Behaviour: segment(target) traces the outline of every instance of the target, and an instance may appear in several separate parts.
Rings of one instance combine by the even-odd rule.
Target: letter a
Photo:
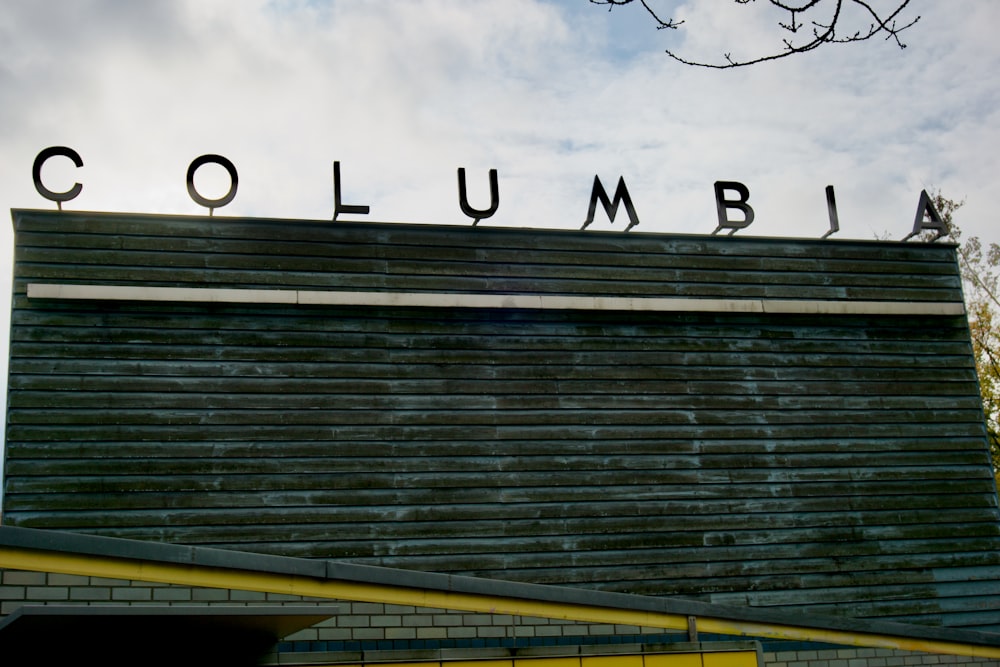
[[[585,229],[594,221],[598,200],[600,201],[610,221],[614,222],[619,205],[623,203],[630,221],[625,230],[626,232],[640,223],[622,175],[619,179],[613,199],[609,198],[598,176],[596,174],[590,198],[587,218],[580,230]]]
[[[914,222],[913,231],[902,240],[906,241],[924,231],[936,231],[937,233],[931,242],[936,241],[943,236],[947,235],[950,231],[936,210],[931,199],[926,190],[922,190],[919,201]]]
[[[730,229],[729,236],[739,229],[748,227],[754,220],[754,210],[747,202],[749,198],[749,190],[743,183],[732,181],[717,181],[714,185],[718,219],[718,227],[711,233],[714,235],[724,228]],[[744,216],[743,220],[732,221],[728,217],[728,208],[734,208],[740,210]],[[733,190],[739,194],[740,200],[726,200],[724,190]]]

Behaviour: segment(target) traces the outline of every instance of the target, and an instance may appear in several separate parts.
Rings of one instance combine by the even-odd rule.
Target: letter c
[[[54,192],[45,187],[41,181],[41,170],[44,163],[50,158],[56,156],[69,157],[77,168],[83,167],[82,157],[74,150],[68,147],[54,146],[42,150],[35,158],[32,169],[32,174],[34,185],[38,193],[48,200],[57,202],[60,211],[62,207],[62,202],[71,200],[79,195],[83,186],[78,181],[68,191],[60,193]]]

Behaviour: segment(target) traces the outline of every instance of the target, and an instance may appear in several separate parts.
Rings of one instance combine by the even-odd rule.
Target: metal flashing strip
[[[851,646],[894,649],[1000,659],[1000,635],[961,629],[909,625],[875,619],[854,619],[725,606],[680,599],[662,598],[359,565],[341,562],[305,559],[66,533],[58,531],[0,526],[0,568],[278,593],[317,598],[418,606],[482,613],[551,618],[605,624],[688,630],[693,616],[698,631],[737,636],[823,642]]]
[[[423,292],[251,289],[36,283],[27,285],[28,299],[94,300],[306,305],[555,310],[801,314],[830,315],[920,315],[965,316],[964,304],[960,302],[799,300],[584,296],[538,294],[498,294],[455,292]]]

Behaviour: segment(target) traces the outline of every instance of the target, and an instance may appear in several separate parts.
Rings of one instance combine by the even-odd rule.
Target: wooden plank
[[[195,384],[182,391],[175,384],[173,392],[128,391],[128,385],[113,388],[117,391],[68,391],[59,386],[44,390],[20,390],[12,397],[9,407],[16,411],[36,409],[91,409],[132,410],[138,409],[179,410],[201,409],[206,410],[307,410],[320,409],[425,411],[439,409],[443,402],[450,402],[463,410],[629,410],[695,410],[710,409],[726,411],[747,410],[832,410],[836,404],[846,413],[908,410],[919,412],[942,410],[973,411],[974,419],[979,419],[980,403],[966,395],[944,399],[940,396],[905,395],[869,396],[811,396],[807,394],[757,395],[746,385],[747,393],[739,393],[740,386],[731,388],[732,394],[701,395],[691,398],[674,388],[677,393],[607,394],[573,394],[561,388],[558,394],[520,393],[514,388],[491,394],[445,391],[436,383],[428,384],[416,391],[402,393],[397,389],[390,394],[387,387],[368,386],[370,393],[347,393],[359,387],[344,386],[339,394],[319,394],[307,385],[295,384],[294,391],[284,393],[260,384],[243,392],[209,392]]]
[[[261,242],[260,248],[293,238],[303,242],[320,242],[335,238],[344,243],[433,247],[510,248],[524,251],[540,247],[589,250],[595,252],[663,253],[665,249],[677,253],[722,255],[729,257],[764,255],[770,247],[774,255],[784,257],[860,256],[889,261],[903,258],[954,264],[953,244],[928,244],[875,241],[786,239],[754,237],[717,237],[702,235],[670,235],[636,232],[630,234],[558,230],[394,224],[231,218],[214,218],[78,212],[16,211],[14,217],[15,232],[46,231],[60,236],[81,233],[106,234],[117,237],[183,237],[213,239],[250,239]]]
[[[686,518],[698,514],[717,518],[721,515],[747,516],[749,526],[762,515],[786,518],[799,512],[820,513],[832,507],[841,507],[845,523],[872,512],[895,512],[896,521],[906,521],[903,516],[922,516],[925,509],[944,517],[956,510],[970,509],[981,517],[991,517],[996,495],[986,481],[970,481],[959,488],[951,482],[921,482],[922,495],[907,495],[908,482],[886,482],[881,495],[852,494],[870,486],[814,485],[813,495],[796,494],[793,486],[733,485],[730,489],[715,487],[696,490],[665,488],[658,494],[636,485],[634,498],[623,489],[567,489],[563,500],[556,501],[482,488],[442,489],[369,489],[363,506],[357,497],[346,498],[335,490],[203,493],[179,492],[146,492],[116,498],[100,493],[71,492],[8,495],[24,510],[23,516],[34,524],[47,516],[67,516],[67,522],[47,525],[72,526],[72,517],[86,518],[91,511],[104,518],[99,526],[107,526],[107,510],[117,509],[123,525],[130,525],[130,518],[145,509],[172,523],[184,523],[178,516],[223,516],[226,523],[258,524],[270,509],[281,516],[294,517],[303,512],[319,512],[324,519],[331,513],[347,512],[349,517],[365,509],[387,515],[426,517],[442,512],[460,511],[455,508],[468,507],[480,517],[485,511],[499,517],[523,511],[534,515],[548,508],[566,517],[611,514],[632,518],[647,513],[652,517],[675,515]],[[46,511],[29,510],[43,501]]]
[[[395,474],[422,474],[431,472],[492,471],[519,472],[545,471],[555,467],[565,471],[590,471],[597,467],[604,471],[698,470],[730,470],[734,481],[758,470],[774,479],[791,479],[793,475],[773,473],[774,468],[809,470],[827,480],[837,479],[837,473],[818,471],[868,467],[887,480],[894,477],[893,469],[903,469],[916,480],[929,470],[945,470],[959,466],[978,471],[982,466],[981,452],[960,450],[956,452],[895,452],[893,457],[863,453],[832,454],[732,455],[676,454],[665,452],[655,455],[616,454],[604,455],[573,455],[561,452],[538,455],[514,454],[486,456],[431,455],[424,453],[405,456],[397,452],[388,468]],[[203,456],[187,461],[153,457],[121,458],[102,457],[99,462],[90,457],[52,460],[38,459],[12,459],[7,472],[16,477],[72,476],[99,473],[106,476],[144,474],[177,475],[275,475],[325,473],[365,473],[371,469],[371,456],[323,456],[296,458],[274,447],[273,454],[284,454],[279,458],[214,458]]]
[[[681,436],[652,439],[593,439],[583,434],[575,438],[508,440],[485,439],[439,440],[327,440],[299,441],[285,439],[273,441],[195,441],[187,442],[161,439],[156,442],[118,440],[83,444],[72,440],[21,442],[16,456],[10,456],[11,465],[19,459],[62,459],[85,458],[106,459],[229,458],[310,457],[333,458],[356,456],[358,451],[378,451],[383,458],[422,456],[454,457],[490,455],[501,456],[575,456],[588,455],[598,457],[621,455],[644,456],[669,456],[741,457],[753,461],[757,456],[774,457],[789,455],[838,458],[846,455],[869,456],[881,455],[884,459],[903,460],[910,456],[949,457],[966,453],[985,455],[981,434],[961,437],[939,436],[824,438],[778,438],[756,439],[744,438],[692,439]]]
[[[153,269],[169,269],[178,283],[198,282],[206,275],[230,276],[234,272],[275,275],[278,280],[284,277],[299,284],[329,284],[331,276],[338,275],[338,282],[351,273],[378,276],[389,273],[414,280],[420,277],[481,277],[542,280],[554,284],[579,284],[584,275],[589,283],[617,290],[620,285],[644,282],[709,284],[720,282],[720,269],[716,267],[692,267],[679,265],[677,261],[665,262],[661,257],[631,264],[555,264],[548,252],[520,253],[518,258],[491,257],[486,265],[479,256],[465,261],[424,255],[399,258],[346,258],[338,254],[328,258],[222,254],[212,254],[207,260],[204,254],[168,252],[160,248],[150,252],[80,248],[21,248],[16,259],[33,275],[50,277],[62,266],[73,267],[81,278],[105,276],[112,280],[121,273],[116,268],[142,265],[148,273]],[[960,289],[960,279],[952,273],[926,272],[902,274],[888,274],[883,271],[870,271],[868,266],[856,266],[854,272],[824,272],[825,267],[802,262],[799,272],[786,265],[777,270],[774,263],[759,259],[750,267],[726,263],[727,282],[749,285],[772,285],[810,287],[837,285],[859,287],[940,289],[952,293]],[[886,283],[890,277],[899,281]]]
[[[456,439],[517,441],[532,440],[553,441],[566,432],[565,425],[507,425],[502,428],[492,425],[411,424],[405,430],[390,424],[319,425],[301,424],[256,425],[250,430],[244,425],[180,424],[170,426],[171,441],[251,442],[292,440],[383,441],[402,439],[407,441],[450,440]],[[824,424],[820,430],[815,424],[791,424],[779,427],[762,424],[743,424],[736,427],[722,424],[620,425],[590,425],[588,431],[594,439],[672,440],[677,439],[726,438],[737,440],[745,438],[796,439],[807,438],[821,431],[823,436],[831,438],[859,438],[984,437],[982,422],[931,423],[915,424],[899,422],[890,424],[872,423],[862,427],[851,424]],[[9,424],[8,442],[67,440],[81,442],[120,440],[131,442],[160,442],[163,438],[163,426],[137,423],[126,425],[95,425],[77,424],[58,426]]]

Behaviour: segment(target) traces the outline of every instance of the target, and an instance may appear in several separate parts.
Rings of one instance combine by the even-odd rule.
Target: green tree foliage
[[[1000,483],[1000,289],[1000,245],[991,242],[987,248],[978,237],[972,236],[962,242],[961,231],[953,219],[953,215],[965,202],[947,199],[938,190],[932,197],[935,208],[950,231],[951,238],[959,244],[958,255],[977,373],[979,378],[986,427],[994,472]]]

